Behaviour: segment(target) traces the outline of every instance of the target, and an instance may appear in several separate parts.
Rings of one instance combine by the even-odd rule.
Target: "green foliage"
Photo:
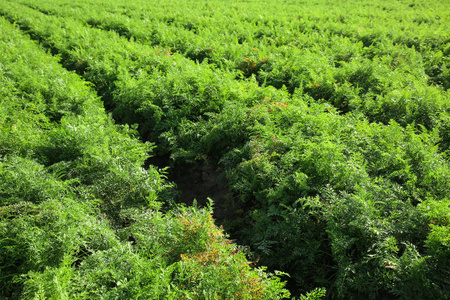
[[[300,299],[303,300],[316,300],[320,299],[326,295],[326,290],[323,288],[316,288],[316,289],[310,292],[309,292],[304,296],[302,295]]]
[[[169,156],[174,165],[201,160],[216,163],[227,177],[231,193],[225,206],[235,214],[223,223],[237,241],[248,245],[254,256],[273,271],[280,269],[290,274],[289,285],[295,296],[313,290],[300,298],[373,299],[395,297],[402,299],[448,299],[449,290],[449,200],[450,189],[449,138],[449,6],[446,2],[365,1],[333,2],[260,1],[232,3],[228,1],[164,1],[157,5],[143,1],[65,1],[6,0],[0,6],[0,195],[1,297],[34,298],[100,298],[275,299],[289,296],[279,278],[251,265],[239,247],[229,242],[211,220],[211,209],[180,208],[164,213],[157,210],[165,203],[171,203],[171,185],[155,167],[142,168],[151,151]],[[100,98],[116,120],[127,125],[117,127],[105,113]],[[150,143],[137,141],[137,134]]]
[[[0,297],[11,299],[102,299],[156,298],[169,299],[184,297],[202,299],[221,298],[250,299],[278,299],[290,297],[279,278],[260,269],[252,269],[248,260],[214,223],[209,210],[179,208],[176,212],[163,213],[158,211],[164,201],[169,200],[171,185],[155,167],[142,168],[154,146],[150,143],[143,143],[136,138],[137,132],[126,125],[117,127],[105,112],[93,90],[77,76],[64,70],[53,57],[45,52],[4,19],[0,19],[0,50],[14,55],[2,57],[0,63],[2,75],[0,118],[1,141],[0,150]],[[214,259],[205,265],[204,256]],[[218,273],[223,274],[222,281],[215,279]],[[149,224],[155,229],[147,231]],[[192,279],[199,277],[195,285]]]
[[[0,187],[1,205],[12,205],[23,201],[37,204],[49,199],[56,199],[64,196],[67,192],[68,182],[58,181],[53,174],[49,174],[42,165],[33,160],[21,158],[16,156],[7,157],[7,158],[0,162],[1,169],[0,174],[1,182]]]
[[[13,286],[24,281],[23,276],[30,272],[41,272],[48,268],[55,267],[70,257],[74,262],[97,250],[108,248],[118,243],[114,233],[106,226],[105,221],[98,220],[93,213],[96,202],[83,204],[68,198],[61,198],[61,201],[49,200],[37,205],[26,202],[2,206],[1,225],[1,244],[2,254],[1,258],[2,278],[2,291],[6,296],[11,292],[21,292],[19,288]]]

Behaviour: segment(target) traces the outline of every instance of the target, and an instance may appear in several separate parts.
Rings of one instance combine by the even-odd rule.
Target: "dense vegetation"
[[[325,296],[334,299],[450,299],[450,32],[450,3],[419,0],[289,1],[165,1],[157,4],[146,1],[60,0],[4,0],[0,6],[0,72],[2,76],[0,116],[0,297],[21,298],[205,299],[272,299],[289,297],[279,276],[288,281],[293,295],[310,292],[309,299]],[[170,170],[187,168],[193,164],[211,164],[226,177],[229,187],[223,227],[239,244],[248,246],[247,251],[230,242],[213,222],[213,204],[200,208],[180,205],[173,186],[165,177]],[[169,170],[142,166],[152,151],[157,158],[170,157]],[[252,265],[257,263],[282,272],[276,276]]]
[[[126,126],[115,126],[91,88],[76,75],[65,70],[55,58],[45,52],[5,20],[0,18],[0,50],[2,54],[0,65],[2,77],[0,188],[1,203],[0,216],[0,292],[2,297],[9,299],[131,299],[136,298],[155,299],[204,298],[241,299],[280,298],[287,294],[278,278],[273,278],[261,269],[252,269],[244,253],[223,236],[223,231],[215,226],[211,216],[211,207],[203,209],[178,207],[162,212],[161,207],[168,199],[170,186],[154,166],[145,170],[141,167],[153,146],[135,139],[135,132]]]

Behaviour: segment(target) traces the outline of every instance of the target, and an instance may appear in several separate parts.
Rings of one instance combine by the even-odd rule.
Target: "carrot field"
[[[0,13],[0,299],[450,299],[450,1],[402,0],[258,0],[236,1],[214,0],[1,0]]]

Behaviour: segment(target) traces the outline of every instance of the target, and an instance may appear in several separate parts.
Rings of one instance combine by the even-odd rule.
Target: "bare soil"
[[[169,167],[168,172],[168,180],[176,184],[176,193],[175,198],[178,203],[185,203],[188,207],[196,200],[198,207],[205,207],[209,203],[208,198],[213,199],[213,216],[217,224],[221,225],[225,219],[233,219],[233,214],[230,209],[227,209],[227,203],[230,203],[231,194],[226,179],[225,174],[217,171],[217,165],[204,161],[199,161],[191,164],[175,164]],[[169,166],[171,162],[168,156],[153,157],[147,160],[147,164],[151,164],[161,168]]]

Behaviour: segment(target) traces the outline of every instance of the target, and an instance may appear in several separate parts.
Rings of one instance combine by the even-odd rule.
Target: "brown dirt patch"
[[[213,215],[217,224],[222,224],[225,219],[233,219],[233,213],[227,208],[231,195],[226,179],[225,174],[217,171],[217,165],[204,161],[199,161],[191,164],[176,164],[168,168],[168,180],[176,184],[175,200],[179,203],[184,203],[190,207],[196,199],[198,207],[204,207],[209,203],[208,198],[213,199]],[[168,156],[162,157],[153,157],[148,160],[146,164],[151,164],[161,168],[169,166],[171,162]]]

